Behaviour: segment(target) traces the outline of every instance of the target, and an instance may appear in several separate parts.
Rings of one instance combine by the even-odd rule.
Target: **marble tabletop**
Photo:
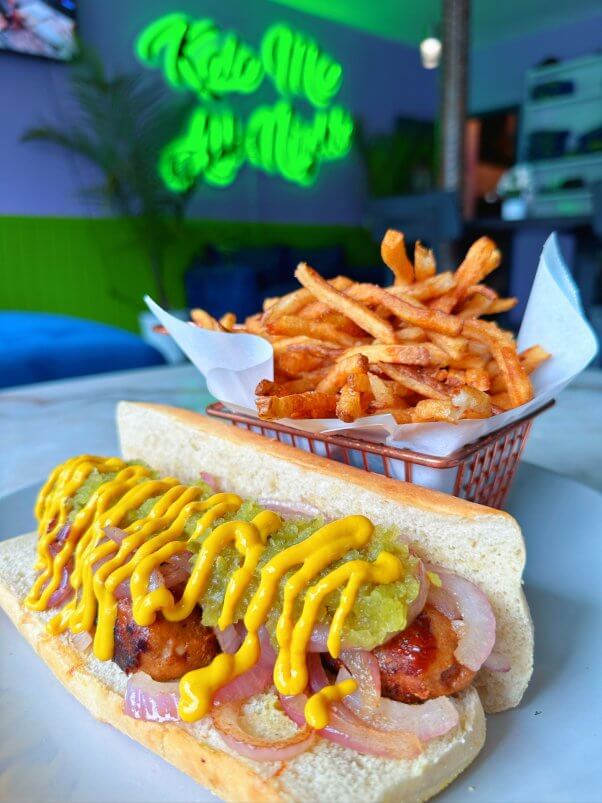
[[[2,456],[0,463],[0,496],[45,477],[54,466],[71,455],[84,452],[106,454],[117,453],[118,449],[114,418],[116,403],[122,399],[163,403],[201,411],[212,400],[199,373],[189,364],[99,375],[77,379],[31,385],[0,392],[0,441]],[[555,407],[536,420],[524,454],[527,461],[566,475],[602,491],[602,371],[587,371],[559,396]]]

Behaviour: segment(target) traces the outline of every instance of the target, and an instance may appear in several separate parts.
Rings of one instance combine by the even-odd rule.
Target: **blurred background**
[[[179,315],[193,305],[244,316],[260,308],[262,299],[295,288],[292,270],[303,259],[327,276],[345,273],[356,279],[386,280],[377,246],[387,226],[435,248],[441,269],[455,266],[470,243],[483,233],[494,237],[504,253],[503,268],[495,273],[496,290],[521,298],[503,324],[517,330],[544,240],[555,229],[580,290],[586,314],[599,333],[602,328],[602,16],[597,0],[408,1],[314,0],[181,0],[176,8],[167,0],[0,0],[0,63],[2,123],[0,127],[0,381],[2,387],[179,361],[184,358],[167,338],[157,335],[141,298],[145,292]],[[310,53],[300,67],[299,52]]]

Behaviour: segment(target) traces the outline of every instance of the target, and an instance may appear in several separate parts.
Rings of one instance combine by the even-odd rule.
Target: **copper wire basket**
[[[513,480],[534,419],[538,415],[554,405],[552,400],[544,406],[495,432],[444,457],[431,455],[339,434],[308,433],[276,421],[264,421],[252,416],[231,412],[220,401],[207,406],[207,414],[261,435],[364,470],[422,485],[443,488],[457,497],[496,508],[503,508]],[[425,482],[428,472],[447,472],[432,480]]]

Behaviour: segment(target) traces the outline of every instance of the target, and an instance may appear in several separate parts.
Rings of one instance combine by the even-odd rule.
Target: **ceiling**
[[[442,0],[271,0],[277,3],[372,34],[415,46],[423,39],[429,26],[440,22]],[[472,43],[477,47],[549,28],[555,28],[591,16],[600,11],[600,0],[472,0]]]

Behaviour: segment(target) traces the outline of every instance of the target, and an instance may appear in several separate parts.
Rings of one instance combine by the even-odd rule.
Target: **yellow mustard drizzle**
[[[321,730],[327,726],[329,722],[329,704],[340,701],[346,696],[356,691],[358,686],[357,682],[353,679],[348,679],[339,683],[327,686],[311,696],[308,700],[305,706],[304,711],[306,721],[309,725],[317,730]]]
[[[129,465],[116,458],[101,458],[85,455],[68,461],[54,470],[35,503],[40,532],[37,566],[41,571],[26,601],[32,609],[44,610],[54,590],[58,587],[63,567],[74,560],[70,580],[75,595],[47,625],[50,633],[93,631],[93,653],[102,661],[114,657],[114,630],[118,607],[116,592],[121,583],[129,582],[134,620],[141,626],[151,626],[158,613],[172,623],[186,619],[202,598],[210,583],[215,562],[225,547],[234,546],[242,560],[228,581],[217,626],[223,629],[237,621],[237,609],[255,576],[268,539],[282,527],[281,517],[269,510],[260,512],[252,521],[230,520],[212,529],[216,521],[228,514],[235,514],[243,500],[235,494],[217,493],[204,500],[201,487],[182,485],[174,478],[153,479],[152,470],[140,465]],[[326,524],[304,540],[281,551],[264,564],[259,573],[259,583],[243,615],[247,635],[235,654],[220,653],[208,666],[187,673],[180,681],[179,714],[184,721],[195,721],[209,713],[216,691],[253,667],[261,657],[260,632],[274,607],[283,578],[282,607],[276,626],[277,655],[273,682],[280,693],[294,696],[305,691],[308,681],[306,648],[328,595],[340,589],[340,598],[329,629],[327,648],[333,657],[339,657],[343,629],[363,584],[388,584],[404,578],[406,569],[398,557],[384,550],[372,561],[350,559],[314,582],[333,563],[368,544],[375,528],[365,516],[349,516]],[[204,536],[183,593],[178,602],[167,587],[151,588],[153,572],[173,556],[189,549]],[[328,686],[310,697],[305,708],[307,722],[317,729],[327,726],[330,704],[355,691],[355,680]],[[60,549],[53,555],[49,549],[72,512],[74,495],[94,470],[110,475],[71,518],[69,531]],[[118,527],[126,533],[120,543],[106,537],[105,527]],[[132,513],[148,502],[153,502],[147,514],[131,522]],[[192,515],[198,515],[191,537],[186,537],[185,526]],[[301,612],[295,622],[295,612],[301,605]]]

